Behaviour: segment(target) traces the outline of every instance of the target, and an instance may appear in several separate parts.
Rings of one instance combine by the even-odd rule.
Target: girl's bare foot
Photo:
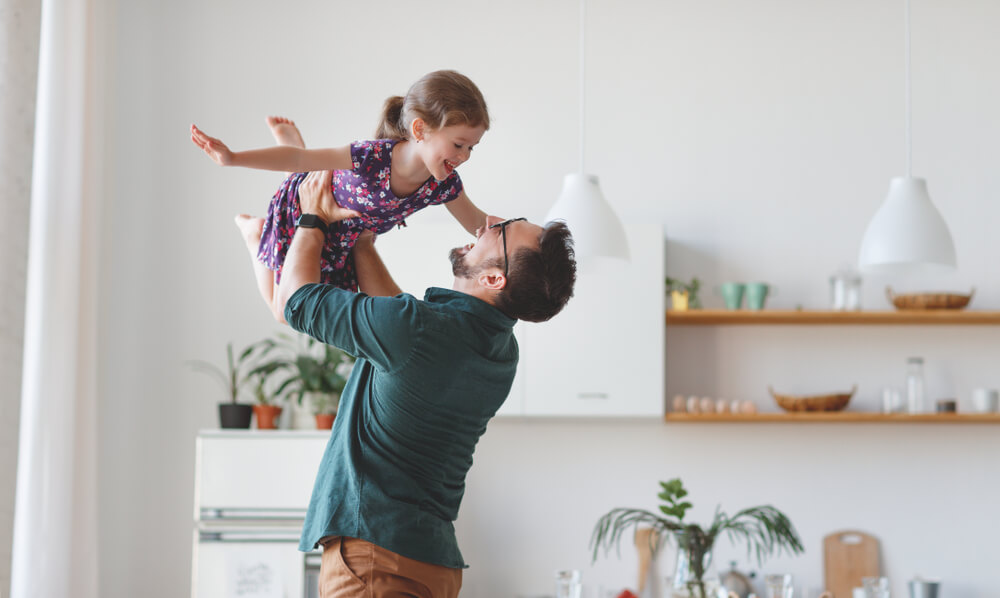
[[[252,257],[256,259],[260,242],[264,220],[263,218],[256,218],[246,214],[238,214],[234,219],[235,223],[239,229],[243,238]]]
[[[300,148],[305,148],[305,144],[297,127],[293,121],[284,117],[276,116],[268,116],[266,119],[267,124],[278,145],[289,146]]]

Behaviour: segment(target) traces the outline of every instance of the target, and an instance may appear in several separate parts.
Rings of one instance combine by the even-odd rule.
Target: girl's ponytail
[[[409,127],[415,118],[420,118],[432,130],[437,130],[445,126],[456,125],[481,126],[488,131],[490,122],[486,103],[480,91],[470,79],[453,70],[442,70],[427,74],[411,86],[405,97],[393,96],[387,99],[384,104],[382,117],[376,132],[376,138],[402,140],[409,139]]]
[[[402,121],[404,101],[403,96],[391,96],[384,103],[382,116],[377,128],[375,135],[375,139],[386,139],[403,140],[407,138],[407,131]]]

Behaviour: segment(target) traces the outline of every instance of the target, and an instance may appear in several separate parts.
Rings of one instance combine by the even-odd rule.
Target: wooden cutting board
[[[853,588],[862,586],[862,577],[880,575],[879,554],[879,541],[874,537],[861,531],[845,530],[832,533],[824,537],[823,543],[824,551],[824,568],[826,589],[833,593],[833,598],[852,598]]]

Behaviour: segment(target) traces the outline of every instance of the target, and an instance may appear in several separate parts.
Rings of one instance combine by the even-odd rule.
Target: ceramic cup
[[[745,291],[747,303],[747,308],[751,310],[762,310],[764,306],[769,290],[769,285],[761,282],[754,282],[745,284]]]
[[[973,407],[976,412],[985,413],[1000,411],[1000,392],[995,389],[977,388],[972,391],[972,399]]]
[[[720,290],[727,310],[736,310],[740,309],[742,304],[745,286],[743,283],[733,282],[726,282],[721,285]]]
[[[940,583],[936,581],[932,581],[919,579],[915,579],[908,582],[909,593],[911,598],[938,598]]]

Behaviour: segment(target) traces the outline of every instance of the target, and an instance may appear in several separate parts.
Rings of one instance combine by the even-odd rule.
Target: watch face
[[[326,229],[326,225],[316,214],[302,214],[299,219],[297,225],[304,228],[319,228],[325,231]]]

